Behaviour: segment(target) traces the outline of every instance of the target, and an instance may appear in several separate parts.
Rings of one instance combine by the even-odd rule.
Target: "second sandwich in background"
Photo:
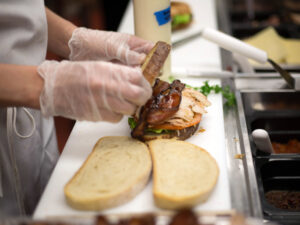
[[[190,7],[188,3],[179,1],[171,1],[171,23],[172,31],[181,30],[186,28],[192,23],[193,19],[193,15]]]

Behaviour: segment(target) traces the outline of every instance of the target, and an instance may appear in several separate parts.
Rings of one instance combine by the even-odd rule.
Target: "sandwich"
[[[148,81],[152,86],[153,91],[152,96],[146,103],[145,105],[138,109],[134,115],[128,120],[131,128],[131,136],[142,141],[148,141],[161,138],[167,139],[174,138],[180,140],[184,140],[192,136],[197,130],[203,114],[206,113],[205,107],[209,106],[210,104],[205,95],[188,87],[179,80],[174,80],[171,84],[158,78],[161,69],[170,51],[171,47],[170,45],[164,42],[158,42],[147,56],[142,68],[143,74]]]
[[[176,1],[171,1],[171,23],[172,31],[184,29],[190,25],[193,19],[192,12],[188,4],[184,2]]]

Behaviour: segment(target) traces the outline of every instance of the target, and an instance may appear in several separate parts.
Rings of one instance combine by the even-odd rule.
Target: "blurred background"
[[[66,0],[46,0],[45,5],[52,10],[64,18],[69,20],[78,26],[84,26],[89,28],[98,29],[117,31],[119,24],[127,5],[130,0]]]
[[[229,22],[228,31],[231,35],[267,52],[270,58],[271,58],[278,63],[285,69],[291,72],[300,73],[300,1],[298,0],[226,0],[227,12],[227,17]],[[260,65],[254,62],[251,62],[256,72],[273,72],[273,68],[268,65]]]
[[[253,35],[262,30],[270,26],[274,27],[279,35],[286,38],[300,38],[300,0],[227,0],[228,4],[227,5],[229,10],[229,15],[231,26],[233,36],[241,38],[246,38]]]

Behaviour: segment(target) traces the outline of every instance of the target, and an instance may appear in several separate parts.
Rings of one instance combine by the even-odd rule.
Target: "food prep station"
[[[260,219],[264,222],[273,221],[283,224],[290,225],[300,224],[300,155],[296,153],[288,154],[269,154],[259,150],[253,140],[252,132],[256,129],[265,129],[268,133],[272,142],[286,143],[290,140],[295,139],[300,140],[300,92],[290,88],[279,74],[270,68],[266,69],[256,68],[254,73],[245,73],[234,60],[231,53],[198,36],[171,51],[172,75],[188,84],[196,86],[207,80],[212,84],[219,84],[223,86],[229,86],[236,96],[236,107],[226,107],[221,95],[216,94],[209,96],[209,100],[213,103],[200,124],[206,131],[188,140],[190,142],[205,148],[217,159],[221,172],[217,186],[209,201],[195,209],[202,211],[210,211],[215,213],[236,211],[248,217],[254,217]],[[120,124],[77,122],[70,136],[66,146],[48,184],[34,215],[34,219],[39,219],[86,214],[93,215],[97,213],[80,213],[69,208],[64,201],[63,187],[85,160],[98,138],[109,135],[123,135],[129,132],[126,120],[122,120]],[[196,27],[191,28],[191,33],[178,33],[172,37],[177,40],[185,37],[203,27],[208,27],[220,30],[237,37],[252,34],[260,27],[244,21],[240,17],[246,9],[233,0],[228,4],[221,0],[185,0],[195,5],[192,10],[202,12],[195,14]],[[151,191],[150,183],[143,192],[131,203],[106,212],[106,214],[157,211],[149,194]],[[134,33],[133,22],[133,7],[130,1],[119,28],[120,32]],[[279,190],[284,195],[290,192],[291,197],[283,204],[276,202]],[[297,39],[300,26],[286,26],[290,36],[292,31],[298,31],[293,33]],[[297,77],[298,67],[293,66],[290,72]],[[279,24],[276,28],[283,34],[286,27]],[[248,5],[247,12],[250,16],[256,11]],[[256,18],[267,18],[259,14]],[[229,7],[235,5],[235,9]]]

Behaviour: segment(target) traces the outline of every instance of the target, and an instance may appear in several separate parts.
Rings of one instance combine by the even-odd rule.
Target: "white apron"
[[[40,111],[20,107],[16,108],[0,108],[0,218],[23,215],[32,213],[47,182],[59,155],[57,147],[53,118],[47,119],[42,118]],[[42,0],[0,0],[0,63],[27,65],[39,65],[45,58],[47,46],[47,27],[44,3]]]

